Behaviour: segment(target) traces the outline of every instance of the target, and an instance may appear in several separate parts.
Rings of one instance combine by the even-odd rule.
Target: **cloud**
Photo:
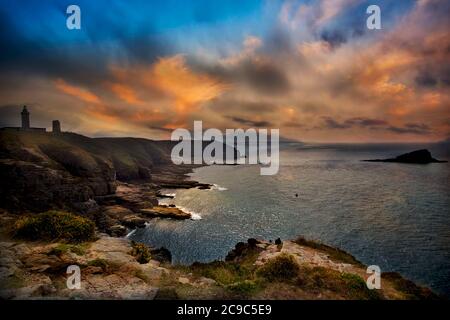
[[[403,127],[400,127],[390,126],[386,129],[395,133],[402,134],[426,135],[427,135],[431,133],[431,129],[427,126],[423,124],[407,124]]]
[[[56,27],[64,16],[63,5],[45,4],[47,19],[33,19],[33,29],[26,25],[27,19],[20,19],[25,10],[19,10],[13,15],[4,8],[0,8],[0,46],[0,104],[5,105],[20,105],[26,102],[38,102],[47,113],[59,119],[73,131],[94,135],[108,133],[164,138],[172,128],[190,126],[194,120],[202,120],[207,127],[226,128],[238,125],[253,126],[278,126],[286,137],[308,141],[416,141],[437,141],[448,135],[449,126],[442,121],[450,117],[450,95],[448,89],[450,82],[450,44],[448,12],[450,4],[443,0],[404,2],[379,1],[383,15],[383,31],[365,31],[367,1],[346,0],[292,1],[282,3],[265,3],[259,9],[240,16],[230,11],[222,21],[220,11],[209,15],[209,10],[199,10],[184,2],[177,4],[187,9],[169,19],[162,11],[149,20],[139,11],[144,11],[146,4],[131,6],[124,2],[116,2],[105,12],[100,12],[101,2],[85,2],[86,13],[82,32],[71,33]],[[36,0],[36,8],[42,8]]]
[[[274,126],[268,121],[263,121],[265,120],[259,121],[241,118],[239,117],[230,116],[227,118],[229,118],[233,121],[246,126],[251,127],[266,127],[266,128]]]
[[[140,100],[137,96],[136,92],[129,86],[124,84],[118,83],[111,83],[110,86],[111,90],[122,100],[127,103],[134,105],[142,105],[144,102]]]
[[[265,50],[272,44],[269,42],[263,42],[260,38],[252,36],[247,36],[243,41],[241,50],[237,52],[218,60],[217,63],[210,64],[206,64],[201,61],[193,59],[193,63],[200,72],[206,72],[212,76],[218,78],[227,83],[235,84],[237,86],[244,86],[248,89],[266,95],[277,95],[287,93],[291,87],[287,73],[284,69],[285,65],[276,59],[271,55],[259,52],[258,50]]]
[[[371,127],[384,126],[388,123],[384,120],[377,119],[373,119],[357,117],[358,118],[353,118],[345,120],[345,124],[352,126]]]
[[[180,55],[166,58],[160,58],[153,66],[151,74],[152,78],[150,80],[154,85],[174,98],[174,102],[178,112],[182,113],[192,111],[192,108],[198,107],[202,103],[208,101],[217,97],[227,89],[228,85],[205,74],[199,74],[191,71],[185,63],[184,57]]]
[[[260,92],[266,94],[282,94],[288,92],[290,88],[289,80],[283,70],[278,67],[270,61],[248,61],[242,65],[242,69],[240,75],[244,81],[246,81],[251,87]]]
[[[71,85],[67,83],[62,79],[59,79],[55,81],[55,85],[57,89],[67,94],[89,103],[99,104],[101,102],[100,98],[88,90],[75,86]]]
[[[337,121],[330,117],[323,117],[325,127],[329,129],[346,129],[351,127],[351,125],[347,123],[341,123]]]
[[[421,123],[407,123],[402,126],[394,126],[390,124],[386,120],[363,118],[359,117],[353,118],[348,119],[342,122],[340,122],[330,117],[323,117],[324,128],[329,129],[351,129],[356,127],[371,130],[384,130],[400,134],[428,135],[432,133],[431,129],[428,125]]]

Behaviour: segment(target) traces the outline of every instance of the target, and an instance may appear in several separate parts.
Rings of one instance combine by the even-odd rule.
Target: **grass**
[[[141,264],[145,264],[149,262],[151,258],[150,250],[149,249],[145,244],[132,241],[131,246],[132,244],[132,249],[131,254],[136,257],[136,260]]]
[[[59,241],[65,241],[69,243],[79,243],[91,240],[93,239],[95,231],[95,223],[86,218],[62,211],[49,211],[40,214],[24,217],[15,222],[15,236],[19,238],[30,240]]]
[[[336,261],[355,265],[360,266],[364,265],[356,259],[356,258],[344,251],[321,243],[316,241],[308,240],[302,237],[299,237],[293,241],[299,245],[309,247],[323,252],[327,254],[331,259]]]
[[[62,244],[59,244],[55,247],[50,250],[47,254],[49,255],[53,255],[60,256],[66,253],[71,252],[76,254],[80,256],[84,255],[86,252],[86,246],[83,244],[72,245],[70,244],[60,243]]]
[[[359,276],[355,274],[345,273],[340,274],[340,279],[343,283],[343,288],[346,288],[346,294],[348,299],[355,300],[378,300],[382,298],[378,290],[374,289],[370,290],[367,286],[365,281]]]
[[[215,280],[217,284],[220,288],[210,289],[221,297],[225,293],[224,297],[231,298],[248,298],[255,293],[261,290],[264,284],[255,276],[255,268],[256,267],[234,262],[214,261],[210,263],[195,263],[190,266],[178,266],[174,267],[185,273],[189,273],[196,277],[205,277]],[[180,290],[184,290],[182,287]]]
[[[243,281],[231,284],[226,287],[226,289],[239,296],[240,297],[249,297],[261,290],[263,288],[263,284],[261,281],[255,280],[245,280]]]
[[[365,281],[359,275],[348,273],[344,273],[331,269],[320,267],[308,267],[298,264],[292,255],[285,254],[281,254],[270,260],[262,266],[258,267],[254,265],[255,257],[251,253],[239,262],[232,262],[216,261],[209,263],[195,263],[190,266],[179,266],[180,269],[187,273],[192,273],[196,276],[201,276],[213,279],[234,298],[249,298],[270,287],[279,283],[283,283],[295,289],[299,289],[317,294],[327,292],[334,296],[352,300],[361,300],[382,299],[383,297],[378,290],[369,290],[366,285]]]
[[[281,254],[276,257],[270,260],[257,271],[258,275],[270,281],[289,281],[298,276],[300,268],[298,264],[291,255],[285,254]]]
[[[118,270],[120,267],[119,265],[106,260],[104,259],[98,258],[87,262],[87,266],[90,266],[97,267],[101,268],[104,273],[111,274]]]
[[[8,277],[3,277],[0,281],[0,288],[5,289],[16,289],[24,287],[26,284],[22,272],[24,271],[18,270]]]
[[[366,283],[359,275],[348,273],[342,273],[336,270],[320,267],[301,267],[299,274],[296,280],[296,285],[306,291],[316,293],[327,291],[349,300],[377,300],[383,298],[378,290],[371,290],[367,288]]]
[[[133,272],[136,277],[146,282],[150,281],[149,280],[148,276],[141,270],[136,270]]]
[[[393,285],[395,289],[403,293],[406,299],[412,300],[421,299],[419,300],[427,299],[425,300],[432,299],[439,299],[440,297],[432,292],[430,289],[421,287],[417,285],[413,282],[409,280],[405,279],[399,274],[395,272],[386,272],[382,274],[382,279],[390,281]]]
[[[205,277],[213,279],[218,283],[223,286],[231,285],[231,284],[251,278],[252,276],[251,270],[248,269],[236,263],[219,261],[215,261],[210,263],[194,263],[192,266],[188,267],[186,271],[191,272],[196,275],[201,277]]]
[[[246,251],[245,255],[239,257],[239,262],[231,261],[215,261],[208,263],[195,263],[190,266],[178,266],[178,268],[187,273],[192,273],[197,276],[202,277],[210,278],[216,281],[220,285],[231,290],[232,290],[234,284],[237,284],[247,280],[254,280],[256,279],[254,262],[256,261],[258,254],[258,250],[254,248]]]

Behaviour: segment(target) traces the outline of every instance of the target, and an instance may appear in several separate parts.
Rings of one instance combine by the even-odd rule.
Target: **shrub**
[[[405,294],[405,298],[412,300],[418,299],[425,300],[440,299],[440,297],[427,288],[421,287],[409,280],[405,279],[399,274],[395,272],[386,272],[382,274],[382,279],[390,281],[393,285],[395,289]]]
[[[354,300],[376,300],[382,298],[381,294],[376,290],[372,290],[368,289],[365,281],[359,276],[355,274],[343,273],[341,275],[341,279],[344,283],[343,287],[346,288],[347,298]]]
[[[284,281],[294,279],[298,274],[300,269],[297,263],[291,255],[285,254],[283,253],[274,258],[270,260],[257,271],[258,275],[263,277],[271,281],[276,280]]]
[[[322,292],[333,292],[346,299],[355,300],[383,299],[379,290],[369,290],[363,278],[356,274],[348,273],[342,273],[336,270],[322,267],[302,267],[296,280],[296,285],[307,291],[319,293]]]
[[[47,211],[49,212],[42,213],[32,216],[25,217],[18,220],[15,225],[15,236],[21,238],[31,240],[38,240],[53,241],[60,240],[72,243],[78,243],[90,240],[93,238],[95,231],[95,225],[91,220],[70,213],[59,211]]]
[[[88,262],[87,265],[90,267],[95,267],[102,268],[103,272],[110,272],[114,269],[113,266],[107,260],[98,258]]]
[[[186,272],[191,272],[195,275],[213,279],[218,283],[225,286],[242,281],[253,277],[253,269],[243,266],[239,263],[219,261],[214,261],[209,263],[202,263],[196,262],[184,270]]]
[[[131,254],[136,257],[136,259],[140,264],[144,264],[149,262],[151,258],[151,256],[149,248],[145,245],[141,243],[137,243],[133,241],[132,244],[132,249]]]
[[[226,287],[227,289],[236,294],[241,295],[246,297],[260,290],[261,286],[256,282],[252,280],[244,280],[244,281],[231,284]]]
[[[60,256],[70,251],[71,252],[76,254],[80,256],[84,255],[86,251],[86,248],[82,245],[74,245],[66,244],[62,243],[51,249],[48,253],[48,255],[53,255]]]

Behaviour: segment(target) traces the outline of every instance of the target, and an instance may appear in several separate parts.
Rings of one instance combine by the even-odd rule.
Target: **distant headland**
[[[432,157],[430,151],[425,149],[420,149],[422,150],[418,150],[400,155],[394,158],[383,159],[363,160],[369,162],[390,162],[405,163],[417,164],[440,163],[444,163],[448,161],[438,160]]]

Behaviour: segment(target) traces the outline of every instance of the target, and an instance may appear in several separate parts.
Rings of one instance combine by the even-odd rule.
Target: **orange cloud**
[[[434,109],[438,107],[441,103],[441,94],[436,92],[430,92],[423,95],[422,98],[423,105],[428,109]]]
[[[134,90],[130,87],[126,85],[118,83],[114,83],[110,85],[111,90],[122,100],[130,104],[138,105],[142,105],[144,103],[137,96]]]
[[[214,99],[226,90],[228,86],[213,78],[205,74],[195,73],[186,66],[184,57],[180,54],[175,56],[166,58],[161,58],[153,65],[150,82],[164,92],[172,97],[175,101],[176,111],[182,113],[190,112],[196,109],[202,103]]]
[[[61,91],[67,94],[75,97],[85,102],[99,104],[101,101],[99,97],[89,91],[82,88],[71,85],[67,83],[62,79],[57,79],[55,82],[56,87]]]

